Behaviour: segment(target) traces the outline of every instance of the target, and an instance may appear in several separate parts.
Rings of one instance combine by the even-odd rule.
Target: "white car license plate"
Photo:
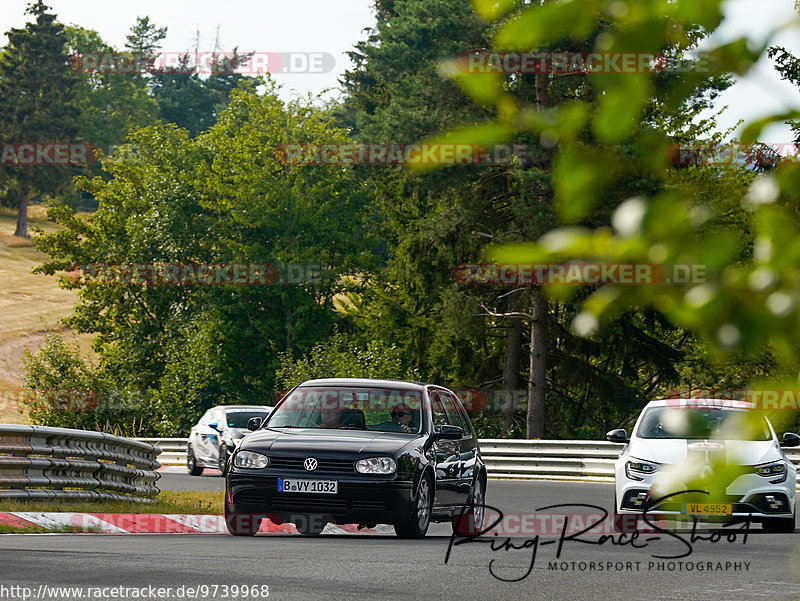
[[[306,493],[327,494],[338,494],[338,481],[326,480],[291,479],[278,478],[278,492]]]

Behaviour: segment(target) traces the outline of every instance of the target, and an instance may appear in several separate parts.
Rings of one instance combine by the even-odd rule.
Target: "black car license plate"
[[[278,478],[278,492],[304,493],[325,494],[338,494],[338,481],[332,480],[291,479]]]

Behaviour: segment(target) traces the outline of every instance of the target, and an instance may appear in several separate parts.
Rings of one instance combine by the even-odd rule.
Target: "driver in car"
[[[392,422],[400,427],[404,432],[411,432],[410,424],[412,417],[412,412],[410,407],[404,403],[393,406],[390,413]]]

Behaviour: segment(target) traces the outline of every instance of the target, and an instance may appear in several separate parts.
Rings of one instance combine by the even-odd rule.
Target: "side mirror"
[[[221,432],[221,428],[220,430],[219,425],[217,422],[214,422],[209,424],[209,427],[218,432]]]
[[[800,446],[800,435],[790,432],[783,433],[783,440],[780,444],[781,447],[796,447]]]
[[[626,431],[623,429],[615,429],[607,433],[606,438],[609,442],[618,443],[625,443],[629,442],[629,440]]]
[[[251,417],[248,421],[247,425],[247,429],[251,431],[255,431],[255,430],[259,429],[263,421],[262,417]]]
[[[462,439],[464,435],[462,428],[458,426],[448,425],[442,425],[439,431],[436,436],[437,440],[458,440]]]

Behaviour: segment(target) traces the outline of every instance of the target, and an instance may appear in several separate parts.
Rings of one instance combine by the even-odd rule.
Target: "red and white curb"
[[[35,526],[53,529],[68,527],[95,533],[112,534],[228,534],[224,516],[218,515],[158,514],[47,513],[26,512],[0,513],[0,524],[16,527],[31,527]],[[341,526],[328,524],[322,534],[394,534],[393,527],[388,525],[378,525],[374,528],[358,529],[357,525],[351,524]],[[264,518],[258,533],[279,534],[297,534],[297,529],[291,524],[277,525]]]

